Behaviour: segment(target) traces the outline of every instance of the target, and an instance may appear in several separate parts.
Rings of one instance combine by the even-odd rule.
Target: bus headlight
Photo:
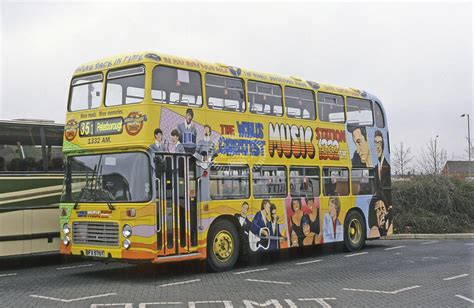
[[[123,241],[123,246],[125,249],[129,249],[131,245],[131,244],[130,240],[126,239]]]
[[[65,223],[63,226],[63,232],[66,236],[67,235],[70,233],[70,227],[68,223]]]
[[[123,226],[123,228],[122,233],[125,238],[127,238],[131,236],[132,234],[132,227],[126,224],[126,225]]]
[[[66,247],[70,242],[70,238],[68,236],[64,236],[63,241],[63,243]]]

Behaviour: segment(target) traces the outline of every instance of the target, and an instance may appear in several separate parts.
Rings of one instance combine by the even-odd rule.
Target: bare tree
[[[447,159],[447,152],[445,149],[441,149],[437,146],[436,139],[431,138],[428,144],[422,149],[422,153],[420,158],[418,161],[421,172],[425,174],[437,174],[441,172],[443,167],[446,163]]]
[[[411,147],[405,148],[403,142],[400,142],[399,146],[395,146],[395,150],[392,154],[393,160],[392,159],[394,169],[396,174],[401,175],[399,176],[404,177],[411,161],[413,160],[413,157],[411,153]]]

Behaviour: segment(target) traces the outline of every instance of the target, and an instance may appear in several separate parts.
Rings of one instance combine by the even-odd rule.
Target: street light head
[[[467,114],[462,114],[461,117],[465,117],[466,115]]]

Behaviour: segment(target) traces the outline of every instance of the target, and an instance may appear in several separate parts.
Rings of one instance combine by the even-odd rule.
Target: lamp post
[[[434,143],[434,160],[435,174],[439,173],[437,171],[437,139],[439,136],[440,135],[436,135]]]
[[[470,115],[468,114],[462,114],[461,117],[463,117],[467,116],[468,132],[468,160],[471,161],[471,151],[470,153],[471,149],[470,136]]]
[[[471,172],[471,147],[470,130],[470,115],[468,114],[462,114],[461,117],[463,117],[467,116],[468,132],[468,154],[469,166],[468,168],[469,176],[470,178]]]

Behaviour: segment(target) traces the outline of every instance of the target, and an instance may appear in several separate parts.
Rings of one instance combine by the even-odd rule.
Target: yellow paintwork
[[[99,137],[80,137],[77,130],[73,139],[64,141],[64,154],[69,155],[96,153],[138,151],[145,152],[154,141],[153,132],[160,124],[160,115],[166,107],[166,112],[184,117],[187,106],[170,105],[153,102],[151,98],[152,70],[158,65],[162,65],[197,71],[204,78],[206,73],[235,77],[226,65],[205,62],[149,52],[142,52],[103,59],[86,63],[78,67],[73,77],[100,72],[105,76],[109,70],[139,65],[146,67],[145,88],[145,97],[142,103],[105,107],[103,97],[100,108],[84,111],[67,112],[66,124],[72,123],[70,129],[77,129],[80,121],[118,117],[127,119],[133,114],[133,132],[139,131],[132,136],[124,127],[121,134]],[[318,148],[317,128],[345,133],[345,125],[312,120],[252,114],[248,109],[243,113],[209,109],[204,99],[201,108],[193,107],[194,115],[193,122],[199,125],[209,124],[214,132],[223,136],[244,139],[236,136],[236,122],[260,123],[264,129],[265,155],[254,156],[242,155],[217,156],[214,162],[220,164],[245,164],[251,167],[255,164],[306,166],[334,166],[349,167],[351,163],[351,156],[346,140],[339,142],[339,160],[319,160],[317,155],[322,149]],[[272,157],[268,153],[269,127],[277,124],[282,125],[287,124],[305,128],[309,127],[313,133],[311,142],[316,151],[314,159],[306,158],[281,158],[276,155]],[[69,222],[84,220],[92,221],[96,220],[117,221],[122,229],[123,224],[153,226],[157,223],[154,214],[154,203],[116,205],[117,210],[113,211],[109,218],[81,218],[76,216],[78,211],[70,209],[71,205],[62,205],[63,208],[69,207],[70,213]],[[219,215],[233,215],[240,212],[243,200],[217,200],[204,202],[198,205],[198,226],[206,226],[199,230],[198,251],[205,257],[207,234],[210,223]],[[313,91],[317,99],[316,91],[306,81],[293,77],[287,77],[241,69],[240,79],[274,83],[281,85],[284,93],[284,86],[296,87]],[[346,88],[318,82],[319,91],[358,98],[362,98],[362,92],[352,88]],[[129,251],[144,252],[156,255],[160,253],[151,247],[157,242],[152,238],[136,237],[132,236],[130,241],[149,247],[147,248],[136,248],[133,244]],[[340,197],[341,203],[340,221],[344,222],[345,214],[355,205],[355,197],[351,194]],[[282,219],[281,223],[287,224],[286,210],[289,201],[285,198],[270,200],[277,205],[277,215]],[[246,200],[250,205],[249,214],[254,215],[259,211],[262,200],[251,197]],[[80,254],[86,249],[98,249],[95,247],[73,245],[68,250],[62,246],[62,253]],[[328,197],[321,195],[319,199],[320,209],[320,219],[329,212]],[[107,206],[103,204],[80,204],[80,211],[107,210]],[[115,258],[122,258],[124,250],[120,247],[116,249],[100,247]],[[144,211],[149,213],[141,217],[131,218],[125,214],[127,208],[135,208],[137,212]],[[235,134],[226,134],[221,125],[232,125],[235,129]],[[288,237],[288,229],[282,229],[282,236]],[[202,82],[203,99],[206,96],[204,82]],[[281,245],[282,249],[289,246],[289,240]],[[120,231],[120,246],[124,239]],[[160,61],[153,60],[159,56]],[[105,82],[102,93],[105,93]],[[149,54],[155,55],[150,59]]]

